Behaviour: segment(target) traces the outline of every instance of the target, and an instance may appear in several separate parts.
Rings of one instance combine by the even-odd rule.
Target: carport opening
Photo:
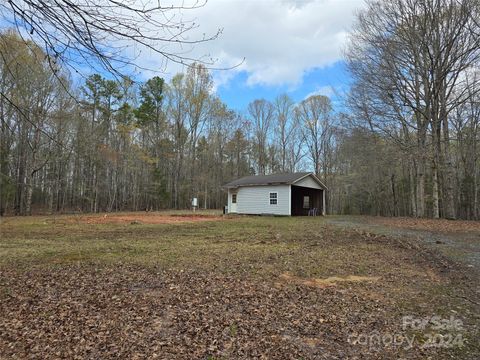
[[[313,212],[313,209],[317,209],[315,210],[316,215],[322,215],[323,195],[323,190],[291,185],[291,216],[307,216]]]

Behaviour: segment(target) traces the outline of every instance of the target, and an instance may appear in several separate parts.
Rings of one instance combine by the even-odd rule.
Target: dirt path
[[[457,222],[445,220],[426,220],[408,219],[402,218],[398,220],[386,218],[357,216],[330,216],[326,218],[326,222],[335,226],[347,229],[353,229],[417,242],[421,245],[425,246],[430,249],[437,251],[450,260],[464,265],[480,273],[480,239],[479,222]]]
[[[152,213],[132,212],[134,213],[110,214],[105,214],[89,216],[79,216],[67,218],[65,221],[76,222],[91,224],[120,224],[124,223],[131,224],[166,224],[190,222],[211,221],[223,220],[221,216],[203,215],[173,215],[158,213]]]

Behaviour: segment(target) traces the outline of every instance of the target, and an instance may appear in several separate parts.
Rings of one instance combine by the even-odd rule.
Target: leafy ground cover
[[[139,217],[131,221],[82,221],[76,216],[9,218],[2,220],[0,248],[0,354],[5,358],[88,358],[243,359],[420,358],[447,358],[476,359],[480,354],[478,339],[479,331],[478,274],[472,269],[425,245],[415,238],[392,236],[351,226],[342,227],[326,218],[224,217],[214,213],[198,214],[203,221],[187,218],[182,221],[141,221],[145,217],[167,218],[184,213],[151,213],[147,215],[125,214],[119,215]],[[462,328],[437,330],[430,321],[425,328],[403,327],[404,318],[424,320],[433,316],[461,321]],[[335,217],[336,221],[349,219]]]

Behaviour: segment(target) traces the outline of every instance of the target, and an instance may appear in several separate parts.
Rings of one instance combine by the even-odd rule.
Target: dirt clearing
[[[118,214],[112,213],[100,214],[92,216],[80,215],[62,218],[66,222],[74,223],[97,224],[133,224],[131,225],[140,224],[175,224],[189,222],[218,221],[224,219],[222,216],[198,214],[165,214],[157,212],[135,212],[131,213],[124,213]]]

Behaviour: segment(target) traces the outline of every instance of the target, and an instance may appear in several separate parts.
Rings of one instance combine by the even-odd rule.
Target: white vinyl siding
[[[290,206],[290,185],[277,185],[275,186],[255,186],[241,187],[237,189],[237,213],[242,214],[263,214],[286,215],[291,215]],[[270,193],[277,193],[277,205],[270,205]],[[231,208],[231,195],[234,190],[229,190],[228,203],[230,210]]]
[[[313,179],[312,176],[306,176],[306,177],[294,183],[293,184],[293,185],[305,187],[318,189],[322,189],[322,188],[318,183],[318,182]]]

